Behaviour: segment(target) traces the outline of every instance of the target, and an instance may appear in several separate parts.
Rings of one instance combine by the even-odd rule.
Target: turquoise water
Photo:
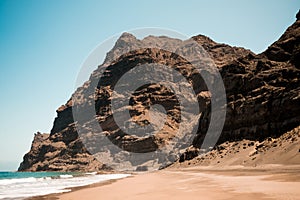
[[[126,174],[117,174],[99,175],[95,173],[73,173],[51,172],[0,172],[0,199],[23,199],[28,197],[58,193],[67,192],[71,190],[69,188],[88,185],[108,180],[117,179],[130,176]]]
[[[0,180],[3,179],[14,179],[27,178],[31,177],[34,178],[41,178],[46,177],[59,178],[61,174],[62,175],[68,175],[79,176],[83,174],[81,173],[71,173],[53,172],[0,172]]]

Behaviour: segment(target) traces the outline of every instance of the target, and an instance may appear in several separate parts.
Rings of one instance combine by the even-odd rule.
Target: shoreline
[[[203,200],[240,199],[249,200],[254,198],[258,200],[273,199],[299,199],[300,193],[300,165],[266,165],[257,167],[246,167],[236,166],[220,168],[197,166],[186,168],[171,168],[158,171],[143,173],[136,173],[129,177],[113,180],[109,180],[86,186],[71,188],[70,192],[52,194],[48,195],[27,198],[27,200],[57,199],[62,200],[101,199],[147,199],[163,199],[167,198],[178,199],[186,198],[190,200],[199,199],[199,194]]]
[[[60,193],[47,194],[49,195],[36,196],[25,198],[25,200],[43,200],[45,199],[50,200],[54,200],[59,199],[59,196],[65,194],[75,192],[81,190],[83,190],[89,188],[100,187],[107,184],[110,184],[119,180],[119,179],[115,179],[111,180],[106,180],[101,182],[88,185],[75,187],[67,188],[64,189],[69,189],[72,191]],[[125,178],[120,178],[120,179],[124,179]],[[125,177],[128,178],[130,177]]]
[[[72,187],[67,187],[63,189],[71,190],[67,192],[57,193],[55,193],[43,195],[28,197],[23,200],[43,200],[45,199],[50,200],[54,200],[59,199],[59,197],[60,195],[74,192],[81,190],[87,189],[89,188],[102,187],[100,186],[111,184],[119,180],[125,179],[128,178],[132,177],[136,174],[130,173],[125,173],[131,176],[124,177],[122,178],[105,180],[100,182],[86,185],[82,186]],[[99,175],[103,174],[101,173],[97,174]],[[117,174],[122,174],[120,173],[114,173]],[[114,174],[112,173],[107,173],[110,174]],[[106,174],[105,172],[104,174]]]

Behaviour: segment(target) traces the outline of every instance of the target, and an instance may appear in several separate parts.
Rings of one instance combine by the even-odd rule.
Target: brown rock
[[[194,72],[191,64],[181,57],[159,48],[168,46],[176,51],[181,41],[176,39],[150,36],[140,40],[125,32],[118,40],[112,50],[108,53],[104,63],[93,72],[90,78],[83,86],[78,88],[67,103],[59,108],[50,134],[36,134],[30,152],[25,155],[19,169],[21,171],[39,171],[50,170],[54,171],[97,170],[104,168],[103,164],[98,162],[89,152],[96,153],[99,149],[92,139],[99,134],[95,128],[88,129],[84,128],[95,119],[92,111],[96,110],[96,120],[112,143],[126,150],[138,153],[150,152],[168,143],[173,137],[181,122],[180,116],[181,112],[178,100],[173,92],[158,84],[153,84],[137,89],[130,100],[130,112],[133,122],[145,126],[150,120],[147,115],[149,106],[156,104],[162,105],[168,113],[167,122],[159,133],[148,137],[140,137],[134,134],[129,135],[121,131],[112,116],[110,105],[112,90],[117,82],[123,74],[138,65],[149,63],[157,63],[169,66],[177,70],[182,74],[192,83],[202,111],[198,133],[191,147],[180,157],[180,161],[189,160],[198,155],[210,121],[210,95],[200,75]],[[268,137],[277,137],[300,125],[300,28],[300,23],[298,19],[287,31],[262,54],[257,55],[246,49],[217,43],[205,36],[201,35],[193,37],[207,52],[216,64],[222,76],[225,86],[227,98],[227,112],[225,125],[218,143],[237,141],[245,139],[262,141]],[[88,151],[79,138],[76,130],[72,111],[73,107],[80,108],[86,114],[81,117],[79,126],[85,131],[84,139],[90,144]],[[139,170],[147,160],[131,162]],[[262,147],[256,147],[262,151],[269,146],[264,143]],[[154,44],[153,48],[142,48],[146,45]],[[104,76],[98,81],[102,72]],[[211,153],[211,157],[217,156]],[[296,18],[299,19],[299,12]]]
[[[107,169],[88,152],[86,150],[79,139],[75,138],[73,141],[67,140],[62,140],[63,137],[57,135],[50,137],[50,134],[42,134],[38,132],[35,136],[32,145],[31,149],[28,153],[24,155],[23,161],[20,165],[18,171],[97,171]],[[72,133],[75,135],[77,133]]]

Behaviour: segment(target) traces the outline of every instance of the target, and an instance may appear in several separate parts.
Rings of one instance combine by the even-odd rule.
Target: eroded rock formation
[[[50,134],[35,134],[31,149],[25,156],[19,168],[20,171],[92,171],[106,169],[106,163],[101,163],[91,155],[97,153],[97,145],[91,144],[94,138],[101,134],[105,134],[113,144],[125,150],[139,153],[150,152],[167,144],[173,137],[181,122],[181,112],[190,112],[187,110],[181,111],[176,94],[159,84],[149,84],[136,90],[130,100],[130,109],[131,121],[142,126],[149,124],[149,106],[156,104],[162,105],[167,114],[166,122],[162,129],[159,133],[146,137],[140,137],[134,134],[129,135],[123,132],[114,120],[110,105],[114,87],[122,75],[137,66],[149,63],[161,64],[169,66],[183,74],[192,84],[201,110],[197,135],[193,140],[192,145],[180,159],[182,161],[192,159],[198,155],[210,121],[211,112],[210,105],[210,95],[201,77],[193,68],[190,62],[174,53],[180,49],[186,51],[186,43],[176,39],[150,36],[140,40],[125,32],[118,40],[112,50],[108,52],[105,61],[91,74],[90,79],[77,89],[68,102],[57,110],[57,116]],[[217,43],[202,35],[194,36],[192,39],[202,46],[216,65],[222,77],[225,86],[227,103],[225,124],[218,144],[227,141],[239,141],[244,139],[255,140],[263,140],[268,137],[277,137],[298,126],[300,121],[300,22],[298,13],[296,22],[286,30],[284,34],[264,52],[257,55],[246,49]],[[75,120],[73,116],[74,108],[83,110],[86,114]],[[132,161],[132,165],[139,169],[144,169],[143,165],[143,161]],[[101,126],[102,132],[100,133],[90,125],[95,122]],[[84,138],[79,138],[76,126],[80,126],[84,134]],[[90,144],[88,149],[82,144],[82,139]],[[107,159],[111,158],[108,152]]]

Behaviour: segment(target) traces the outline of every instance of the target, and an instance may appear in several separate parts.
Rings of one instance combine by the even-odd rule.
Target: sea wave
[[[72,178],[74,176],[72,175],[67,174],[65,175],[60,175],[60,178]]]
[[[51,177],[37,178],[31,177],[27,177],[29,178],[24,178],[8,179],[4,179],[0,180],[0,186],[7,185],[16,184],[25,183],[29,183],[42,181],[46,179],[49,179],[47,180],[51,179]]]
[[[100,175],[96,173],[86,173],[81,176],[75,176],[68,174],[62,174],[57,177],[47,177],[49,176],[38,178],[32,177],[22,178],[0,179],[0,199],[11,198],[25,198],[35,196],[45,195],[55,193],[61,193],[70,191],[70,189],[65,189],[68,188],[83,186],[92,184],[108,180],[123,178],[129,176],[128,174],[110,174]]]
[[[84,174],[88,175],[96,175],[98,173],[96,172],[88,172]]]

